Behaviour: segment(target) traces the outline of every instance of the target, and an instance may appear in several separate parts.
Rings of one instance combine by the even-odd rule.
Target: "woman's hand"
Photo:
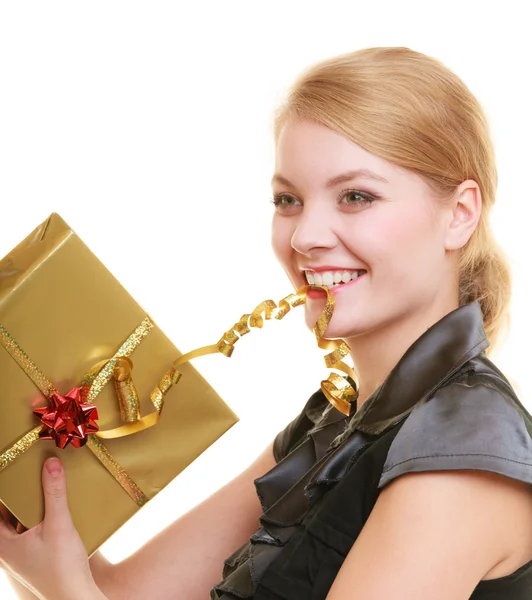
[[[0,566],[23,584],[42,600],[101,599],[105,598],[96,585],[91,574],[86,550],[72,521],[67,502],[65,472],[58,458],[47,459],[43,467],[42,478],[45,506],[45,517],[42,523],[31,529],[27,530],[19,526],[15,527],[6,517],[7,511],[3,511],[0,520]]]

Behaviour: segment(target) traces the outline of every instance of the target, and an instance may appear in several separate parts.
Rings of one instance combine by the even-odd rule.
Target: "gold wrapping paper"
[[[0,262],[0,322],[61,394],[67,394],[96,363],[112,356],[147,315],[65,222],[55,213]],[[239,419],[189,362],[179,366],[182,377],[167,393],[161,418],[155,426],[126,437],[101,440],[109,452],[150,500]],[[57,449],[53,441],[39,440],[0,473],[0,499],[26,527],[33,527],[42,520],[44,510],[41,486],[42,461],[51,456],[61,457],[67,473],[69,503],[74,521],[90,555],[139,509],[88,447]],[[0,454],[40,424],[31,411],[46,404],[46,399],[4,348],[0,348]],[[132,377],[142,416],[152,413],[154,408],[149,395],[181,353],[155,325],[130,356],[133,366]],[[110,381],[94,399],[99,413],[98,424],[103,431],[123,426],[116,388]]]

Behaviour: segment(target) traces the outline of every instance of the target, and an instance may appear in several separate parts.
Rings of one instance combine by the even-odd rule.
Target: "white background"
[[[531,37],[524,2],[386,2],[322,1],[214,2],[103,1],[29,2],[21,1],[0,4],[0,256],[6,253],[53,211],[59,212],[150,314],[183,352],[216,341],[237,319],[267,297],[277,301],[292,291],[270,249],[269,230],[272,210],[269,183],[273,170],[272,113],[287,86],[302,69],[319,59],[369,46],[406,46],[441,59],[467,82],[487,110],[495,139],[500,177],[498,206],[494,214],[494,228],[514,268],[513,328],[497,364],[514,380],[527,407],[532,407],[529,348],[530,335],[528,263],[530,257],[532,98],[530,78]],[[195,360],[195,364],[239,416],[241,421],[105,544],[101,551],[113,561],[122,559],[174,519],[240,472],[300,410],[326,371],[311,333],[304,328],[301,307],[279,322],[268,322],[262,331],[255,330],[238,343],[231,360],[219,355]],[[0,577],[0,597],[7,600],[15,596]]]

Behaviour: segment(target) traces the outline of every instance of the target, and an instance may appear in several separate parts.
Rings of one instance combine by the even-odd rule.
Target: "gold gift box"
[[[112,357],[147,315],[59,215],[54,213],[0,262],[0,323],[60,393],[64,395],[98,362]],[[102,440],[108,451],[148,498],[152,498],[239,419],[189,362],[178,367],[183,376],[166,394],[159,422],[153,427],[125,437]],[[39,440],[0,472],[0,499],[22,524],[29,528],[38,524],[44,516],[41,483],[42,462],[51,455],[60,457],[65,467],[68,485],[68,499],[74,522],[90,555],[140,508],[87,447],[75,448],[71,445],[61,450],[50,440]],[[47,400],[9,353],[0,346],[0,455],[40,423],[32,410],[47,405]],[[181,354],[156,325],[131,354],[133,365],[132,377],[140,398],[142,416],[155,411],[149,394]],[[109,381],[94,402],[99,414],[98,425],[102,431],[123,425],[114,385]]]

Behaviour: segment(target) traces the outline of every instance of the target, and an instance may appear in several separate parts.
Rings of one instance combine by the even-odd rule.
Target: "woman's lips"
[[[330,292],[335,295],[342,292],[347,289],[357,284],[367,273],[363,273],[355,279],[350,281],[350,282],[335,286],[329,287]],[[307,293],[308,298],[315,299],[322,299],[326,297],[326,291],[321,289],[313,287]]]

